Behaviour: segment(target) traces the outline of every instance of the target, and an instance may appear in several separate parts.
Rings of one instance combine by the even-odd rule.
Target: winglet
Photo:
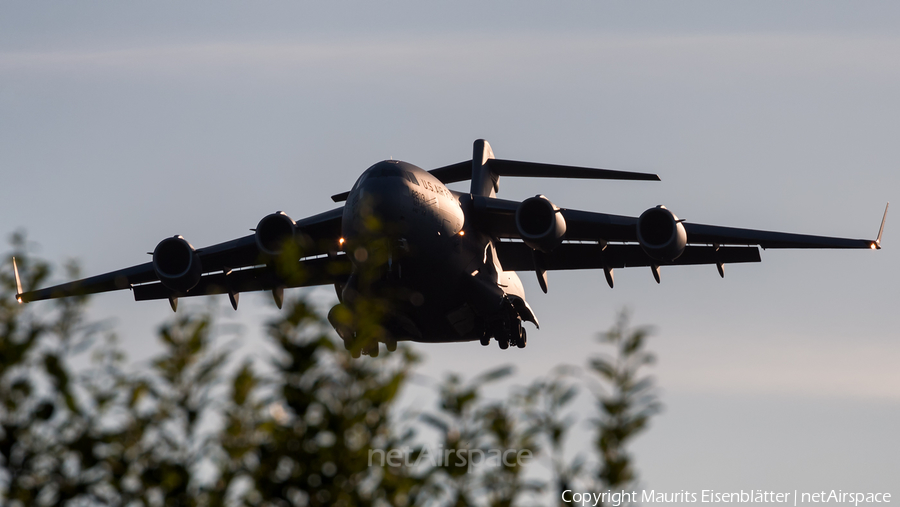
[[[883,217],[878,234],[877,238],[873,244],[873,249],[881,249],[881,242],[884,225],[889,205],[889,201],[886,205]]]
[[[20,277],[18,271],[16,262],[15,257],[12,257],[13,263],[15,276],[17,293],[16,294],[16,298],[19,303],[23,303],[21,296],[23,293]]]

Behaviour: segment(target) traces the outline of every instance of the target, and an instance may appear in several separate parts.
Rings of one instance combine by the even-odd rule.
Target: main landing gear
[[[501,350],[506,350],[512,345],[520,348],[525,348],[527,344],[527,334],[526,330],[522,324],[521,320],[516,319],[515,324],[509,325],[504,325],[493,332],[487,330],[480,340],[480,343],[484,346],[489,346],[491,337],[495,337]]]

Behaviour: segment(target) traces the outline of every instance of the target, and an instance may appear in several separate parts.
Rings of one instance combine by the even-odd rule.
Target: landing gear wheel
[[[388,340],[384,343],[386,344],[386,348],[389,352],[393,352],[396,351],[397,345],[397,341],[393,340]]]
[[[509,348],[509,340],[506,336],[502,338],[498,338],[498,342],[500,349],[505,350]]]
[[[355,348],[351,350],[351,357],[354,358],[360,358],[361,354],[361,352],[359,349],[355,349]]]
[[[481,345],[484,346],[488,346],[490,343],[491,336],[483,336],[480,340]]]
[[[527,335],[526,331],[523,327],[520,331],[520,335],[517,340],[517,344],[518,348],[525,348],[527,343]]]
[[[371,357],[378,357],[379,353],[379,346],[378,341],[364,347],[362,352]]]

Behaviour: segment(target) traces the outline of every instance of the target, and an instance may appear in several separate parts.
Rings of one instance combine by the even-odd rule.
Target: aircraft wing
[[[565,239],[581,241],[596,241],[600,240],[611,241],[637,242],[636,232],[637,218],[608,214],[565,209],[560,209],[561,213],[566,222],[567,228]],[[475,219],[495,237],[521,239],[515,220],[515,214],[521,202],[481,196],[465,197],[464,199],[471,199]]]
[[[672,265],[723,264],[753,262],[761,262],[758,247],[721,247],[690,245],[686,247],[684,253],[671,263],[662,263],[649,257],[637,244],[564,243],[548,254],[542,254],[541,268],[547,270],[602,269],[614,269],[630,267],[652,266],[661,264]],[[536,271],[532,249],[523,243],[517,242],[501,242],[496,245],[499,260],[505,270],[516,271]]]
[[[303,256],[291,276],[280,273],[260,249],[255,234],[195,250],[203,270],[200,281],[188,291],[173,290],[161,283],[152,262],[142,264],[55,286],[19,294],[19,301],[27,302],[71,296],[91,294],[131,288],[136,300],[165,299],[174,300],[181,297],[275,289],[280,288],[330,284],[342,280],[349,272],[349,262],[337,253],[343,207],[295,222],[295,234]]]
[[[612,268],[644,266],[699,264],[718,264],[760,261],[758,248],[822,248],[845,249],[879,249],[884,222],[883,218],[877,239],[854,239],[706,225],[682,221],[687,238],[684,252],[672,262],[662,262],[647,255],[639,244],[637,234],[638,218],[568,209],[558,209],[566,224],[564,242],[548,253],[534,251],[524,243],[516,241],[501,241],[497,246],[499,259],[504,268],[510,270],[546,270]],[[514,218],[520,202],[475,196],[469,198],[476,220],[495,237],[514,240],[522,239]]]

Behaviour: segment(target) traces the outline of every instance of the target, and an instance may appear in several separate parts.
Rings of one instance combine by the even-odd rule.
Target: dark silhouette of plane
[[[251,235],[197,250],[180,235],[164,239],[154,249],[151,262],[48,288],[23,293],[19,283],[17,300],[26,302],[131,288],[136,300],[168,299],[174,311],[178,298],[227,293],[235,310],[241,292],[271,290],[277,306],[282,307],[284,288],[333,284],[340,301],[329,314],[329,320],[353,354],[377,355],[381,341],[392,351],[400,339],[424,342],[498,341],[500,348],[527,345],[523,321],[539,326],[516,272],[533,270],[543,291],[547,292],[547,271],[571,269],[602,269],[611,288],[615,268],[648,266],[659,283],[661,266],[711,264],[724,277],[724,264],[760,261],[759,248],[844,248],[879,249],[887,207],[876,240],[848,239],[714,226],[685,222],[663,206],[652,207],[636,218],[560,208],[541,194],[518,202],[496,198],[500,176],[635,180],[660,180],[651,174],[495,159],[488,141],[476,140],[471,160],[427,171],[402,161],[386,160],[367,168],[349,191],[331,198],[345,205],[295,222],[281,211],[264,217]],[[450,191],[445,184],[471,179],[469,193]],[[379,325],[372,327],[362,313],[377,312]],[[375,299],[384,305],[367,304]]]

